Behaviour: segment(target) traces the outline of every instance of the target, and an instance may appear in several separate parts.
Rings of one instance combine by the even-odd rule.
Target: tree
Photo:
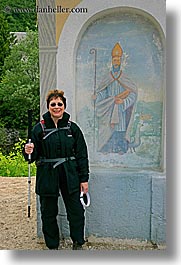
[[[0,14],[0,48],[1,46],[0,55],[0,81],[1,79],[3,68],[5,58],[10,54],[10,52],[11,46],[15,39],[11,33],[10,35],[10,32],[8,24],[3,14]]]
[[[0,3],[0,11],[4,13],[4,15],[8,22],[11,32],[22,32],[26,31],[27,28],[31,30],[35,30],[36,26],[37,16],[35,9],[36,11],[36,0],[1,0]]]
[[[34,115],[34,119],[36,122],[39,118],[39,100],[40,102],[39,93],[39,63],[38,40],[38,32],[28,31],[26,38],[22,40],[18,43],[12,47],[11,53],[6,59],[4,65],[4,74],[2,80],[0,84],[0,119],[1,123],[7,128],[15,129],[21,132],[21,137],[23,132],[27,129],[28,122],[27,121],[27,112],[30,107],[33,111]]]

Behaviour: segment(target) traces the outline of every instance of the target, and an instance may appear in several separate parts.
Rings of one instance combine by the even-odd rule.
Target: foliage
[[[8,154],[10,155],[3,155],[2,151],[0,149],[0,176],[15,177],[19,177],[28,176],[28,164],[25,160],[22,154],[22,149],[25,143],[25,141],[21,140],[21,141],[15,144],[13,150]],[[31,175],[34,176],[35,176],[36,172],[36,167],[34,163],[32,163],[31,166]]]
[[[8,154],[12,149],[14,145],[14,143],[18,142],[19,140],[19,132],[16,130],[9,129],[5,128],[3,127],[4,126],[0,127],[0,140],[1,138],[0,145],[0,149],[1,149],[3,154]]]
[[[0,48],[1,46],[0,55],[0,81],[1,79],[1,78],[3,70],[2,68],[3,68],[5,58],[10,54],[11,45],[14,43],[15,37],[11,34],[10,33],[10,29],[6,20],[3,14],[0,13]]]
[[[25,32],[27,28],[31,30],[35,30],[36,27],[37,17],[35,10],[36,6],[36,0],[1,0],[0,3],[0,12],[3,12],[8,22],[10,29],[11,27],[11,32]]]
[[[34,116],[33,120],[35,121],[39,120],[39,100],[40,102],[39,93],[39,67],[38,36],[38,32],[27,31],[26,39],[25,38],[12,47],[11,54],[7,57],[6,57],[3,69],[4,69],[4,74],[1,81],[0,86],[0,119],[1,123],[7,128],[16,129],[21,132],[26,130],[28,125],[28,120],[27,113],[29,108],[33,109]],[[24,135],[20,134],[20,138]]]

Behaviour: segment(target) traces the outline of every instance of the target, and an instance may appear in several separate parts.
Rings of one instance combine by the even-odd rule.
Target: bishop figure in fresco
[[[119,43],[116,43],[112,50],[112,67],[110,71],[102,81],[97,90],[95,98],[96,114],[98,122],[98,151],[104,153],[116,153],[123,154],[127,152],[128,148],[128,143],[130,140],[130,132],[133,122],[133,117],[135,104],[137,97],[137,89],[135,84],[122,72],[121,68],[121,64],[123,52],[122,48]]]

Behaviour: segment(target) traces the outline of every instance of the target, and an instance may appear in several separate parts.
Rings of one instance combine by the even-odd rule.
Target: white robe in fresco
[[[134,83],[133,83],[121,72],[118,73],[117,76],[111,72],[110,72],[102,82],[99,87],[97,91],[96,106],[96,114],[98,118],[99,135],[98,144],[98,151],[100,151],[103,146],[108,142],[112,135],[115,131],[120,132],[125,132],[125,138],[128,142],[130,139],[130,135],[129,135],[131,128],[134,111],[134,106],[136,101],[137,95],[137,89]],[[122,92],[126,91],[126,89],[130,91],[129,95],[123,100],[123,104],[115,104],[114,100],[116,96]],[[111,128],[111,124],[114,124],[114,128]]]

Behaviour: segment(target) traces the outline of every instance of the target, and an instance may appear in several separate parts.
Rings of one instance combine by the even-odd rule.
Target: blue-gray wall
[[[165,210],[165,179],[160,174],[140,172],[130,172],[126,171],[120,172],[116,170],[98,170],[93,174],[91,176],[90,189],[92,200],[91,206],[87,211],[87,233],[103,237],[111,237],[144,240],[151,240],[155,242],[165,242],[165,236],[166,221]]]

